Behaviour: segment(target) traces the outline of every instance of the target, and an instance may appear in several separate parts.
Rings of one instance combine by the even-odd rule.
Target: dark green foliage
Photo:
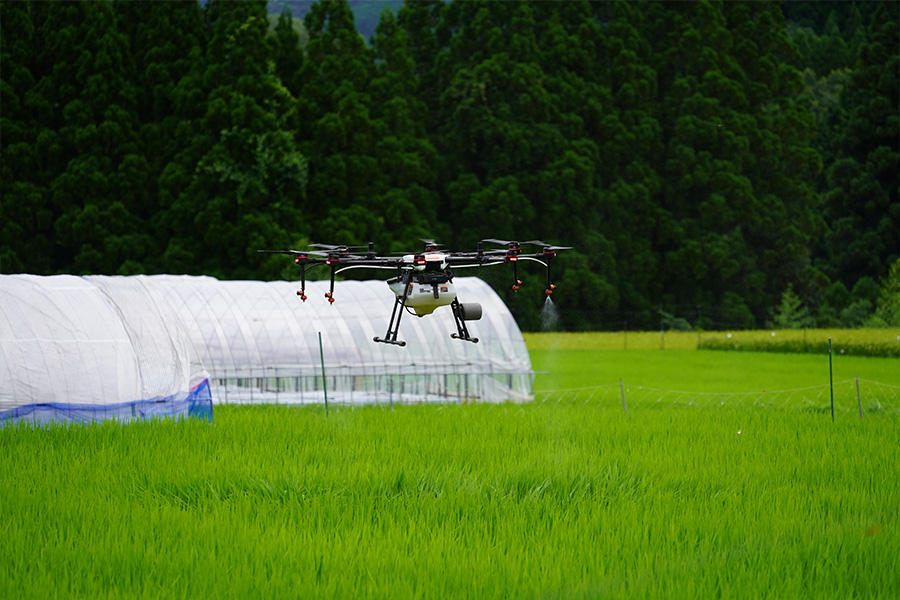
[[[812,324],[807,307],[804,306],[801,299],[793,292],[793,288],[790,284],[782,295],[780,303],[777,308],[773,318],[774,326],[777,329],[797,329],[811,326]]]
[[[870,325],[877,327],[900,327],[900,258],[893,263],[887,276],[883,281],[879,293],[877,309]]]
[[[298,106],[300,147],[309,161],[308,202],[304,215],[306,221],[313,225],[316,237],[334,243],[352,244],[360,240],[375,240],[380,216],[373,205],[373,191],[378,189],[378,181],[381,175],[374,152],[376,138],[370,106],[371,102],[368,90],[374,67],[370,51],[356,32],[352,13],[345,2],[314,3],[304,22],[309,38],[300,75],[301,83]]]
[[[899,3],[887,2],[881,4],[873,19],[868,36],[868,43],[863,46],[855,69],[842,93],[838,113],[835,118],[837,134],[834,162],[828,167],[825,217],[830,227],[823,248],[825,255],[823,269],[831,278],[843,281],[848,286],[863,276],[878,278],[886,275],[889,267],[900,255],[900,134],[900,113],[897,108],[900,101],[900,34]]]
[[[3,3],[0,7],[0,129],[0,260],[0,268],[6,272],[49,272],[52,254],[48,250],[54,218],[49,202],[47,188],[40,165],[46,161],[39,158],[42,153],[47,157],[48,146],[56,146],[54,136],[44,130],[41,119],[49,116],[50,106],[49,100],[35,92],[35,86],[40,76],[35,34],[36,25],[25,3]],[[43,149],[38,144],[38,139],[43,140]]]
[[[118,31],[111,3],[72,2],[13,5],[8,23],[6,8],[3,14],[5,57],[9,56],[9,92],[14,111],[21,108],[20,118],[4,125],[4,187],[4,231],[4,251],[19,269],[38,272],[125,272],[139,269],[149,246],[140,212],[145,203],[143,182],[148,178],[147,165],[138,141],[135,87],[130,78],[130,54],[125,36]]]
[[[469,250],[482,238],[539,239],[575,246],[552,265],[563,329],[754,327],[774,317],[796,325],[801,304],[820,325],[857,325],[894,314],[877,291],[900,252],[897,3],[719,2],[674,3],[482,1],[352,2],[271,2],[5,2],[0,5],[0,96],[2,103],[0,269],[39,273],[205,273],[225,278],[290,277],[284,257],[256,254],[260,248],[300,247],[311,241],[355,244],[372,240],[381,253],[418,248],[420,238],[435,238],[454,249]],[[523,289],[513,294],[508,271],[478,272],[503,294],[524,329],[539,329],[544,274],[522,268]]]
[[[268,36],[264,2],[211,2],[205,7],[206,26],[211,32],[204,59],[184,77],[176,94],[191,94],[203,109],[184,104],[183,108],[191,112],[189,135],[172,164],[178,166],[163,174],[162,193],[171,203],[166,220],[160,224],[160,233],[168,242],[165,251],[166,262],[183,272],[241,278],[278,275],[280,268],[272,261],[262,264],[256,248],[287,246],[302,233],[300,217],[296,204],[303,200],[307,164],[286,124],[296,101],[274,73],[274,42]]]

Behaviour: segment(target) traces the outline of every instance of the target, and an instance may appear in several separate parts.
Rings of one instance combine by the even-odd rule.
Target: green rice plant
[[[900,328],[882,329],[812,329],[754,330],[723,332],[696,331],[632,332],[625,331],[609,332],[524,333],[524,337],[530,350],[576,349],[587,350],[736,350],[760,352],[802,353],[827,354],[828,338],[832,339],[833,353],[861,356],[886,357],[900,357]]]
[[[675,331],[658,332],[648,331],[635,332],[627,331],[617,332],[540,332],[523,334],[529,350],[649,350],[696,350],[698,345],[698,339],[702,334],[697,332]]]
[[[529,346],[532,368],[536,371],[535,390],[561,390],[615,384],[621,379],[627,383],[665,390],[684,390],[698,392],[747,392],[801,388],[829,384],[829,359],[827,355],[699,351],[651,351],[535,349]],[[873,358],[835,354],[831,360],[834,382],[858,378],[900,387],[900,371],[897,360],[892,358]]]
[[[771,407],[816,410],[831,410],[831,393],[828,357],[806,354],[692,351],[532,350],[530,352],[533,367],[537,373],[534,387],[536,400],[553,402],[562,395],[612,408],[656,407],[672,405],[743,408]],[[894,358],[869,358],[842,355],[832,357],[835,412],[843,415],[886,411],[900,415],[900,371]]]
[[[192,420],[45,428],[9,427],[0,430],[4,468],[0,473],[0,597],[181,598],[513,598],[897,597],[900,593],[900,463],[895,459],[900,436],[896,417],[877,413],[863,422],[796,410],[708,409],[669,405],[626,413],[563,393],[555,401],[522,405],[480,405],[332,407],[327,418],[322,407],[219,406],[212,425]]]

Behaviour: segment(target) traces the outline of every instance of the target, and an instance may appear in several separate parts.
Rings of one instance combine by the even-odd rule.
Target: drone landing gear
[[[397,340],[398,331],[403,312],[403,307],[408,296],[411,285],[411,272],[405,272],[402,277],[402,281],[404,285],[404,291],[402,295],[395,298],[395,302],[392,313],[387,332],[385,338],[374,337],[373,341],[381,343],[385,343],[403,347],[407,344],[404,340]]]
[[[466,320],[475,320],[480,319],[482,313],[480,304],[460,304],[455,297],[451,304],[452,311],[458,332],[451,334],[451,338],[470,342],[474,343],[478,343],[478,338],[474,338],[470,336],[465,323]]]

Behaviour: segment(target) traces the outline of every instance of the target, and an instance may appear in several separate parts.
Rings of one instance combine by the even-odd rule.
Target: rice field
[[[619,404],[560,391],[547,400],[524,405],[445,405],[332,407],[327,418],[322,407],[218,406],[212,425],[193,420],[30,429],[24,426],[0,428],[0,540],[0,598],[598,598],[900,597],[900,417],[893,411],[868,411],[862,421],[851,411],[833,423],[826,412],[786,405],[639,403],[626,413]],[[821,357],[762,354],[717,352],[594,351],[553,348],[533,353],[539,390],[588,387],[620,378],[700,395],[775,384],[799,387],[827,372]],[[859,376],[899,386],[895,360],[848,357]]]
[[[832,339],[832,352],[838,355],[846,355],[900,358],[900,328],[879,329],[815,329],[708,331],[673,331],[546,333],[525,333],[530,350],[565,349],[617,350],[723,350],[759,352],[827,354],[828,340]]]

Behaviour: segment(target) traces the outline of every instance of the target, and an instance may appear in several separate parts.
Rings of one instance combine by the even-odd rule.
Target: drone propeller
[[[531,240],[522,242],[523,246],[524,244],[541,246],[545,252],[547,251],[566,250],[574,248],[570,246],[559,246],[551,245],[547,243],[540,240]]]
[[[403,256],[408,255],[412,255],[419,256],[429,252],[439,252],[441,249],[446,247],[446,245],[429,238],[419,238],[425,245],[424,250],[408,251],[392,251],[390,255],[399,255]]]
[[[484,242],[488,242],[508,246],[519,246],[519,242],[510,240],[504,240],[493,238],[486,238],[480,241]]]
[[[295,250],[257,250],[258,253],[277,254],[292,255],[296,255],[305,254],[304,252]]]
[[[337,244],[313,243],[308,245],[312,247],[324,249],[329,249],[333,250],[337,249],[341,250],[354,249],[363,249],[368,246],[362,245],[352,245]]]
[[[495,239],[493,238],[483,239],[482,242],[487,242],[507,246],[506,250],[502,250],[498,252],[504,252],[508,255],[518,255],[521,251],[521,244],[517,241]]]
[[[315,248],[332,253],[345,254],[350,254],[352,250],[359,250],[364,249],[372,251],[372,244],[366,245],[335,245],[318,243],[310,244],[310,248]]]
[[[425,251],[432,251],[437,250],[440,248],[445,247],[445,244],[437,243],[434,239],[426,238],[419,238],[425,245]]]

